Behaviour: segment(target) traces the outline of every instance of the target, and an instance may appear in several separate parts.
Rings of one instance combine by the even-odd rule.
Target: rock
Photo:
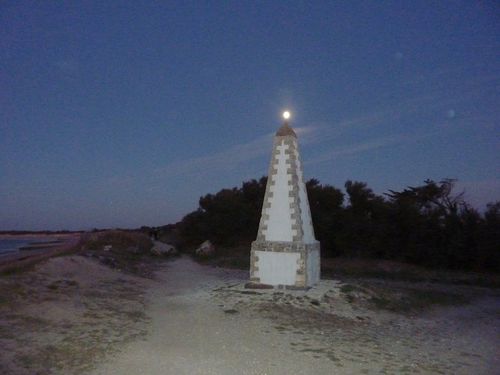
[[[158,241],[154,241],[154,245],[150,250],[151,253],[158,256],[170,256],[177,255],[178,253],[177,249],[173,246],[169,244],[163,243]]]
[[[208,240],[204,242],[195,250],[195,254],[199,256],[210,256],[214,254],[215,252],[215,246]]]

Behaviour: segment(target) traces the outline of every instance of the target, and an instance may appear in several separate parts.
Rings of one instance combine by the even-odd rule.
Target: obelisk
[[[320,244],[315,238],[306,188],[304,181],[302,165],[299,153],[297,135],[288,123],[290,112],[283,112],[284,123],[278,130],[274,138],[273,146],[261,216],[257,237],[251,247],[250,278],[249,286],[266,285],[277,287],[308,288],[320,281]]]

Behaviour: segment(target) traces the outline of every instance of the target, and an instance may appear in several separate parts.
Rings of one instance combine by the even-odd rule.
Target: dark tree
[[[482,225],[480,215],[463,201],[463,192],[455,194],[454,189],[455,179],[445,179],[437,183],[432,180],[426,180],[422,186],[414,187],[409,187],[401,192],[391,191],[387,194],[395,208],[396,212],[394,221],[396,228],[395,236],[400,238],[398,242],[402,252],[402,260],[437,267],[443,267],[455,269],[470,269],[475,267],[476,262],[477,238],[479,227]]]
[[[345,185],[347,204],[343,192],[331,185],[321,185],[317,179],[310,179],[306,184],[316,238],[321,242],[322,256],[330,257],[334,256],[361,257],[397,260],[439,268],[500,271],[500,202],[490,203],[483,216],[464,201],[462,193],[454,193],[455,180],[445,179],[439,182],[427,179],[422,186],[409,187],[399,192],[391,190],[384,197],[376,194],[363,182],[347,181]],[[250,242],[256,238],[267,179],[263,177],[258,180],[244,181],[240,188],[223,189],[214,194],[208,194],[200,198],[198,209],[184,217],[175,227],[161,230],[174,234],[181,246],[192,247],[208,239],[217,244],[228,247],[250,248]]]
[[[199,210],[185,216],[179,225],[181,229],[181,236],[187,245],[195,245],[207,239],[220,245],[234,245],[251,241],[256,238],[267,178],[263,177],[259,180],[251,180],[243,183],[241,188],[223,189],[215,194],[208,194],[199,198]]]
[[[477,238],[478,248],[477,254],[478,262],[478,268],[496,272],[500,272],[500,201],[488,204],[487,209],[484,215],[484,221],[478,231],[478,240]]]
[[[390,257],[392,247],[392,243],[390,237],[392,233],[391,228],[388,222],[389,218],[389,206],[383,197],[377,195],[363,182],[354,182],[349,180],[345,183],[345,187],[349,200],[349,204],[345,210],[345,230],[343,234],[346,239],[346,244],[348,247],[348,253],[352,256],[362,256],[382,258],[386,258]]]
[[[321,185],[317,179],[311,179],[306,184],[314,229],[316,238],[321,242],[322,256],[333,256],[342,254],[343,245],[339,243],[340,235],[343,230],[343,207],[344,195],[340,190],[328,185]]]

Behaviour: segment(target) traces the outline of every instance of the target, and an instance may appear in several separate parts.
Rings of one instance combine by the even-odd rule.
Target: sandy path
[[[95,374],[296,374],[307,374],[314,373],[313,368],[320,373],[331,373],[331,363],[326,359],[321,361],[290,351],[288,342],[278,334],[270,334],[272,328],[269,320],[250,316],[243,311],[234,314],[223,312],[228,309],[213,298],[211,293],[214,288],[243,281],[246,273],[235,271],[223,271],[198,265],[186,257],[169,264],[168,269],[157,274],[162,286],[152,291],[149,315],[152,321],[150,333],[146,340],[131,344],[120,354],[93,372]]]
[[[499,346],[500,328],[500,292],[494,289],[440,284],[410,283],[368,279],[323,280],[309,291],[250,290],[243,288],[249,273],[200,265],[185,257],[163,263],[154,263],[156,279],[152,280],[109,267],[90,257],[72,255],[52,258],[38,264],[31,270],[2,276],[0,283],[0,373],[17,375],[146,374],[340,374],[496,374],[500,364]]]
[[[199,265],[187,258],[179,258],[157,274],[158,282],[149,292],[147,314],[151,320],[149,333],[144,340],[129,343],[119,354],[112,357],[95,369],[92,374],[366,374],[492,374],[498,366],[499,297],[484,297],[467,306],[443,308],[414,316],[409,316],[365,309],[346,301],[340,290],[338,282],[324,281],[315,289],[308,292],[247,291],[242,286],[247,276],[246,272],[218,269]]]

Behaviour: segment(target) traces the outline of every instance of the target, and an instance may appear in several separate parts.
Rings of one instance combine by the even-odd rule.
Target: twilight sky
[[[378,194],[421,184],[426,179],[457,178],[467,200],[478,208],[500,198],[500,7],[496,1],[207,1],[152,2],[134,1],[76,1],[58,2],[2,1],[0,5],[0,229],[89,229],[95,227],[132,227],[173,223],[197,207],[200,195],[239,185],[244,180],[267,174],[273,134],[281,124],[280,114],[285,107],[292,111],[292,126],[297,130],[306,177],[342,188],[347,179],[367,182]]]

